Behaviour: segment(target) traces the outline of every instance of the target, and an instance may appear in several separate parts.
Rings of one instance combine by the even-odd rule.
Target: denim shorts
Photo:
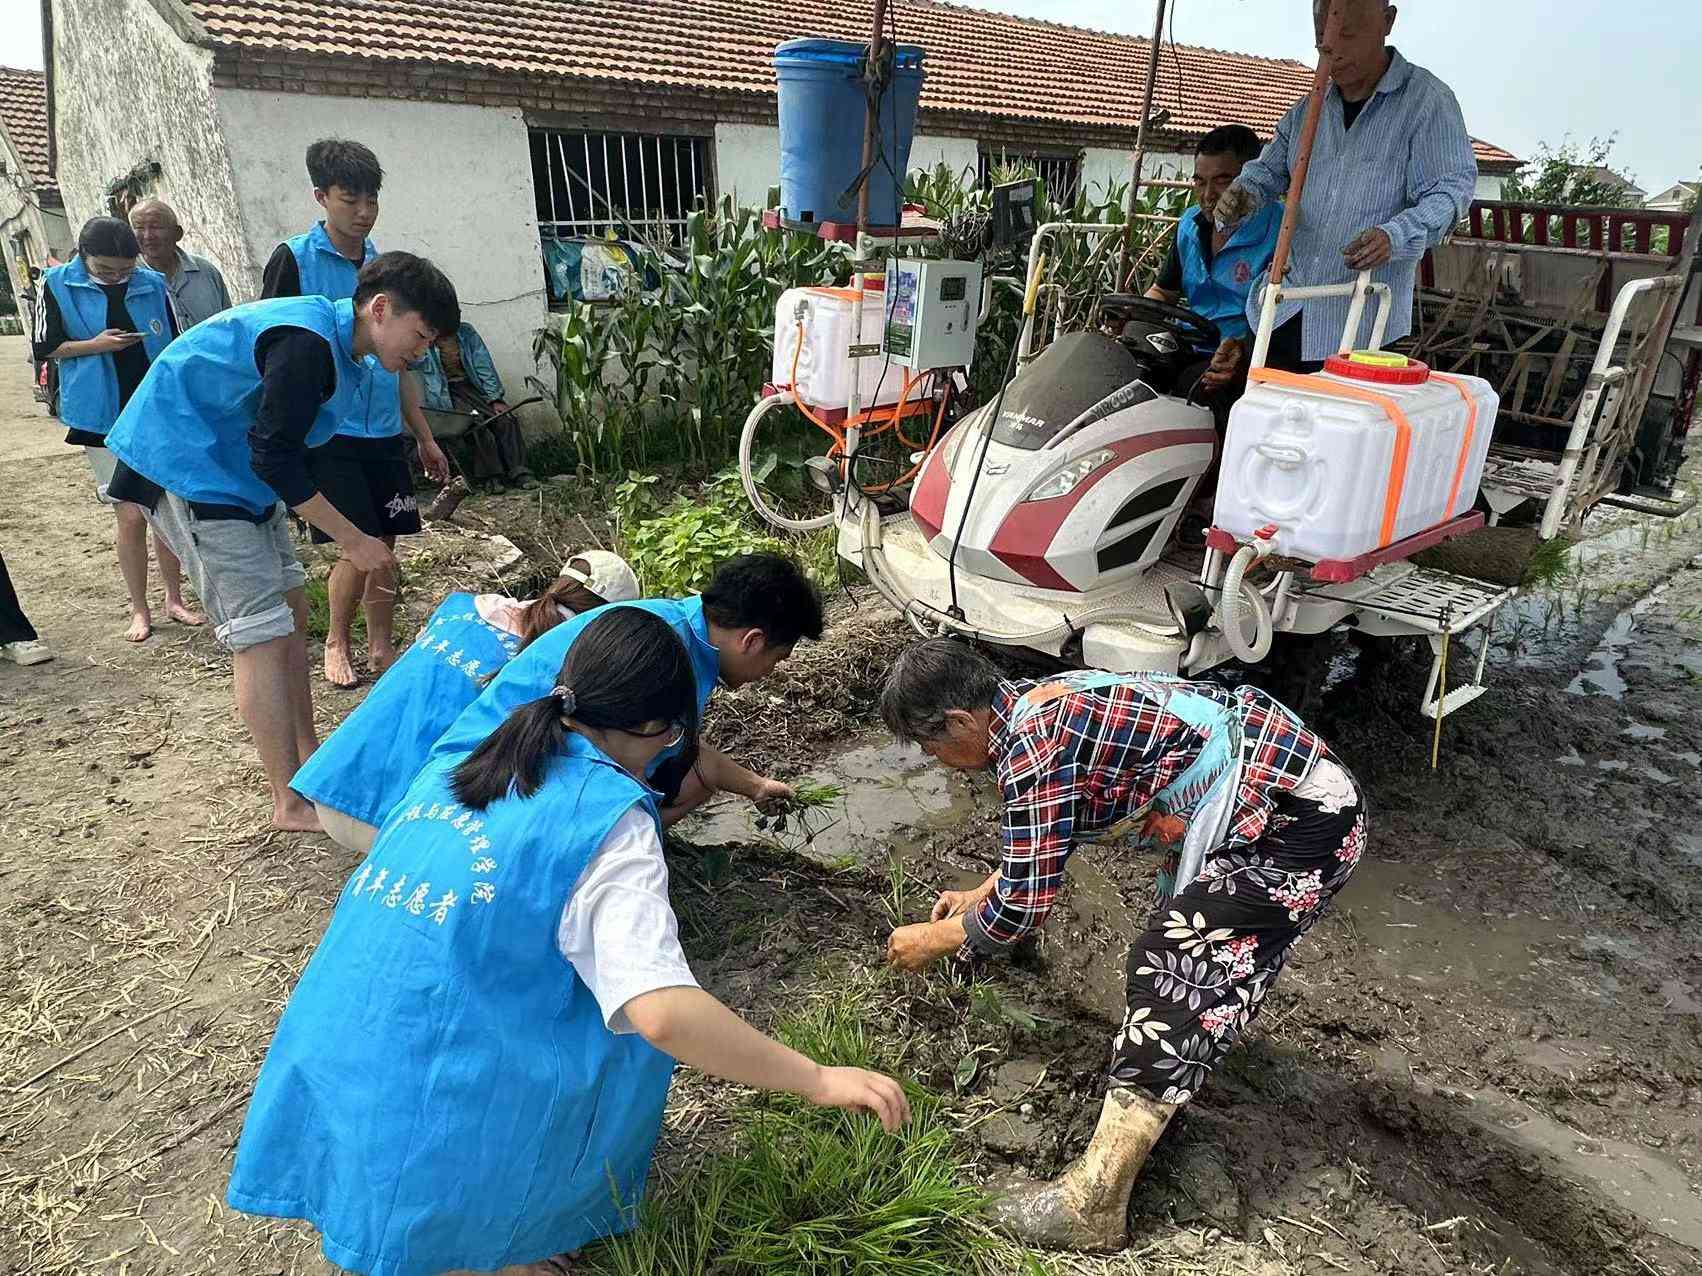
[[[291,634],[297,626],[287,595],[305,585],[306,574],[295,552],[283,503],[276,504],[268,518],[259,523],[238,519],[207,519],[196,515],[184,498],[165,492],[149,517],[154,530],[177,554],[213,624],[216,639],[231,651],[241,651]]]

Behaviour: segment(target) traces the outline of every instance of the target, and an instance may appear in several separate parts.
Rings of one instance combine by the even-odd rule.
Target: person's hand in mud
[[[889,937],[886,958],[889,965],[910,972],[920,972],[936,961],[956,953],[966,941],[964,925],[959,915],[944,920],[897,927]]]
[[[988,898],[996,887],[999,874],[995,873],[976,887],[960,891],[941,891],[937,897],[931,913],[931,922],[938,922],[960,916],[977,907]]]
[[[784,806],[795,798],[796,794],[793,786],[781,781],[767,777],[757,777],[753,790],[748,796],[762,812],[769,813]]]

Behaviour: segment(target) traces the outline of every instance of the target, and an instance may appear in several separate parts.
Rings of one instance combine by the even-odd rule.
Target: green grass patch
[[[308,611],[307,631],[310,638],[323,642],[329,633],[330,623],[330,611],[328,593],[328,576],[310,576],[305,585],[305,593]],[[351,628],[351,641],[364,642],[366,635],[366,626],[364,617],[358,609]]]
[[[887,1135],[874,1118],[815,1107],[791,1095],[763,1095],[746,1103],[734,1147],[711,1158],[643,1207],[639,1229],[588,1254],[592,1270],[624,1276],[946,1276],[1010,1269],[1011,1247],[993,1237],[977,1220],[983,1197],[964,1181],[963,1167],[954,1156],[939,1097],[908,1086],[914,1116],[898,1135]],[[874,1009],[863,995],[824,999],[776,1023],[775,1036],[825,1064],[891,1070],[892,1061],[866,1024]]]

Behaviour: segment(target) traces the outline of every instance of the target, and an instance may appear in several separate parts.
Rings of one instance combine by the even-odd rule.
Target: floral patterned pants
[[[1127,1016],[1113,1043],[1110,1084],[1138,1089],[1160,1102],[1186,1104],[1252,1021],[1294,946],[1322,914],[1332,897],[1347,883],[1366,846],[1364,801],[1352,776],[1326,754],[1296,789],[1279,795],[1263,835],[1252,845],[1225,849],[1208,857],[1197,880],[1160,906],[1128,952]]]

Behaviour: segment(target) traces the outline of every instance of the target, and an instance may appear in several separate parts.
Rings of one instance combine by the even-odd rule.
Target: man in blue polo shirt
[[[1251,285],[1271,264],[1281,224],[1282,204],[1273,202],[1227,234],[1216,231],[1212,219],[1218,201],[1248,163],[1260,154],[1260,141],[1251,128],[1236,123],[1211,130],[1197,144],[1193,179],[1196,204],[1181,217],[1168,259],[1147,297],[1174,303],[1185,297],[1190,308],[1216,323],[1222,341],[1216,352],[1199,352],[1210,357],[1210,365],[1200,377],[1200,385],[1215,396],[1224,408],[1233,396],[1220,393],[1243,379],[1252,338],[1246,315]]]
[[[416,401],[405,406],[399,378],[382,368],[374,368],[369,391],[329,441],[315,449],[311,458],[315,481],[332,504],[364,533],[382,539],[393,550],[397,536],[418,533],[421,523],[402,437],[404,427],[414,436],[426,474],[440,482],[448,481],[447,463]],[[264,268],[262,294],[265,298],[318,295],[336,301],[352,296],[358,270],[379,254],[368,236],[377,220],[383,171],[373,150],[360,143],[330,137],[309,145],[305,157],[315,199],[326,215],[309,230],[279,244]],[[352,627],[357,604],[366,617],[370,672],[376,678],[397,658],[393,638],[397,585],[393,576],[363,573],[345,556],[340,557],[328,581],[329,625],[323,653],[326,680],[345,689],[358,683],[351,659]],[[330,540],[316,527],[311,534],[315,544]]]

